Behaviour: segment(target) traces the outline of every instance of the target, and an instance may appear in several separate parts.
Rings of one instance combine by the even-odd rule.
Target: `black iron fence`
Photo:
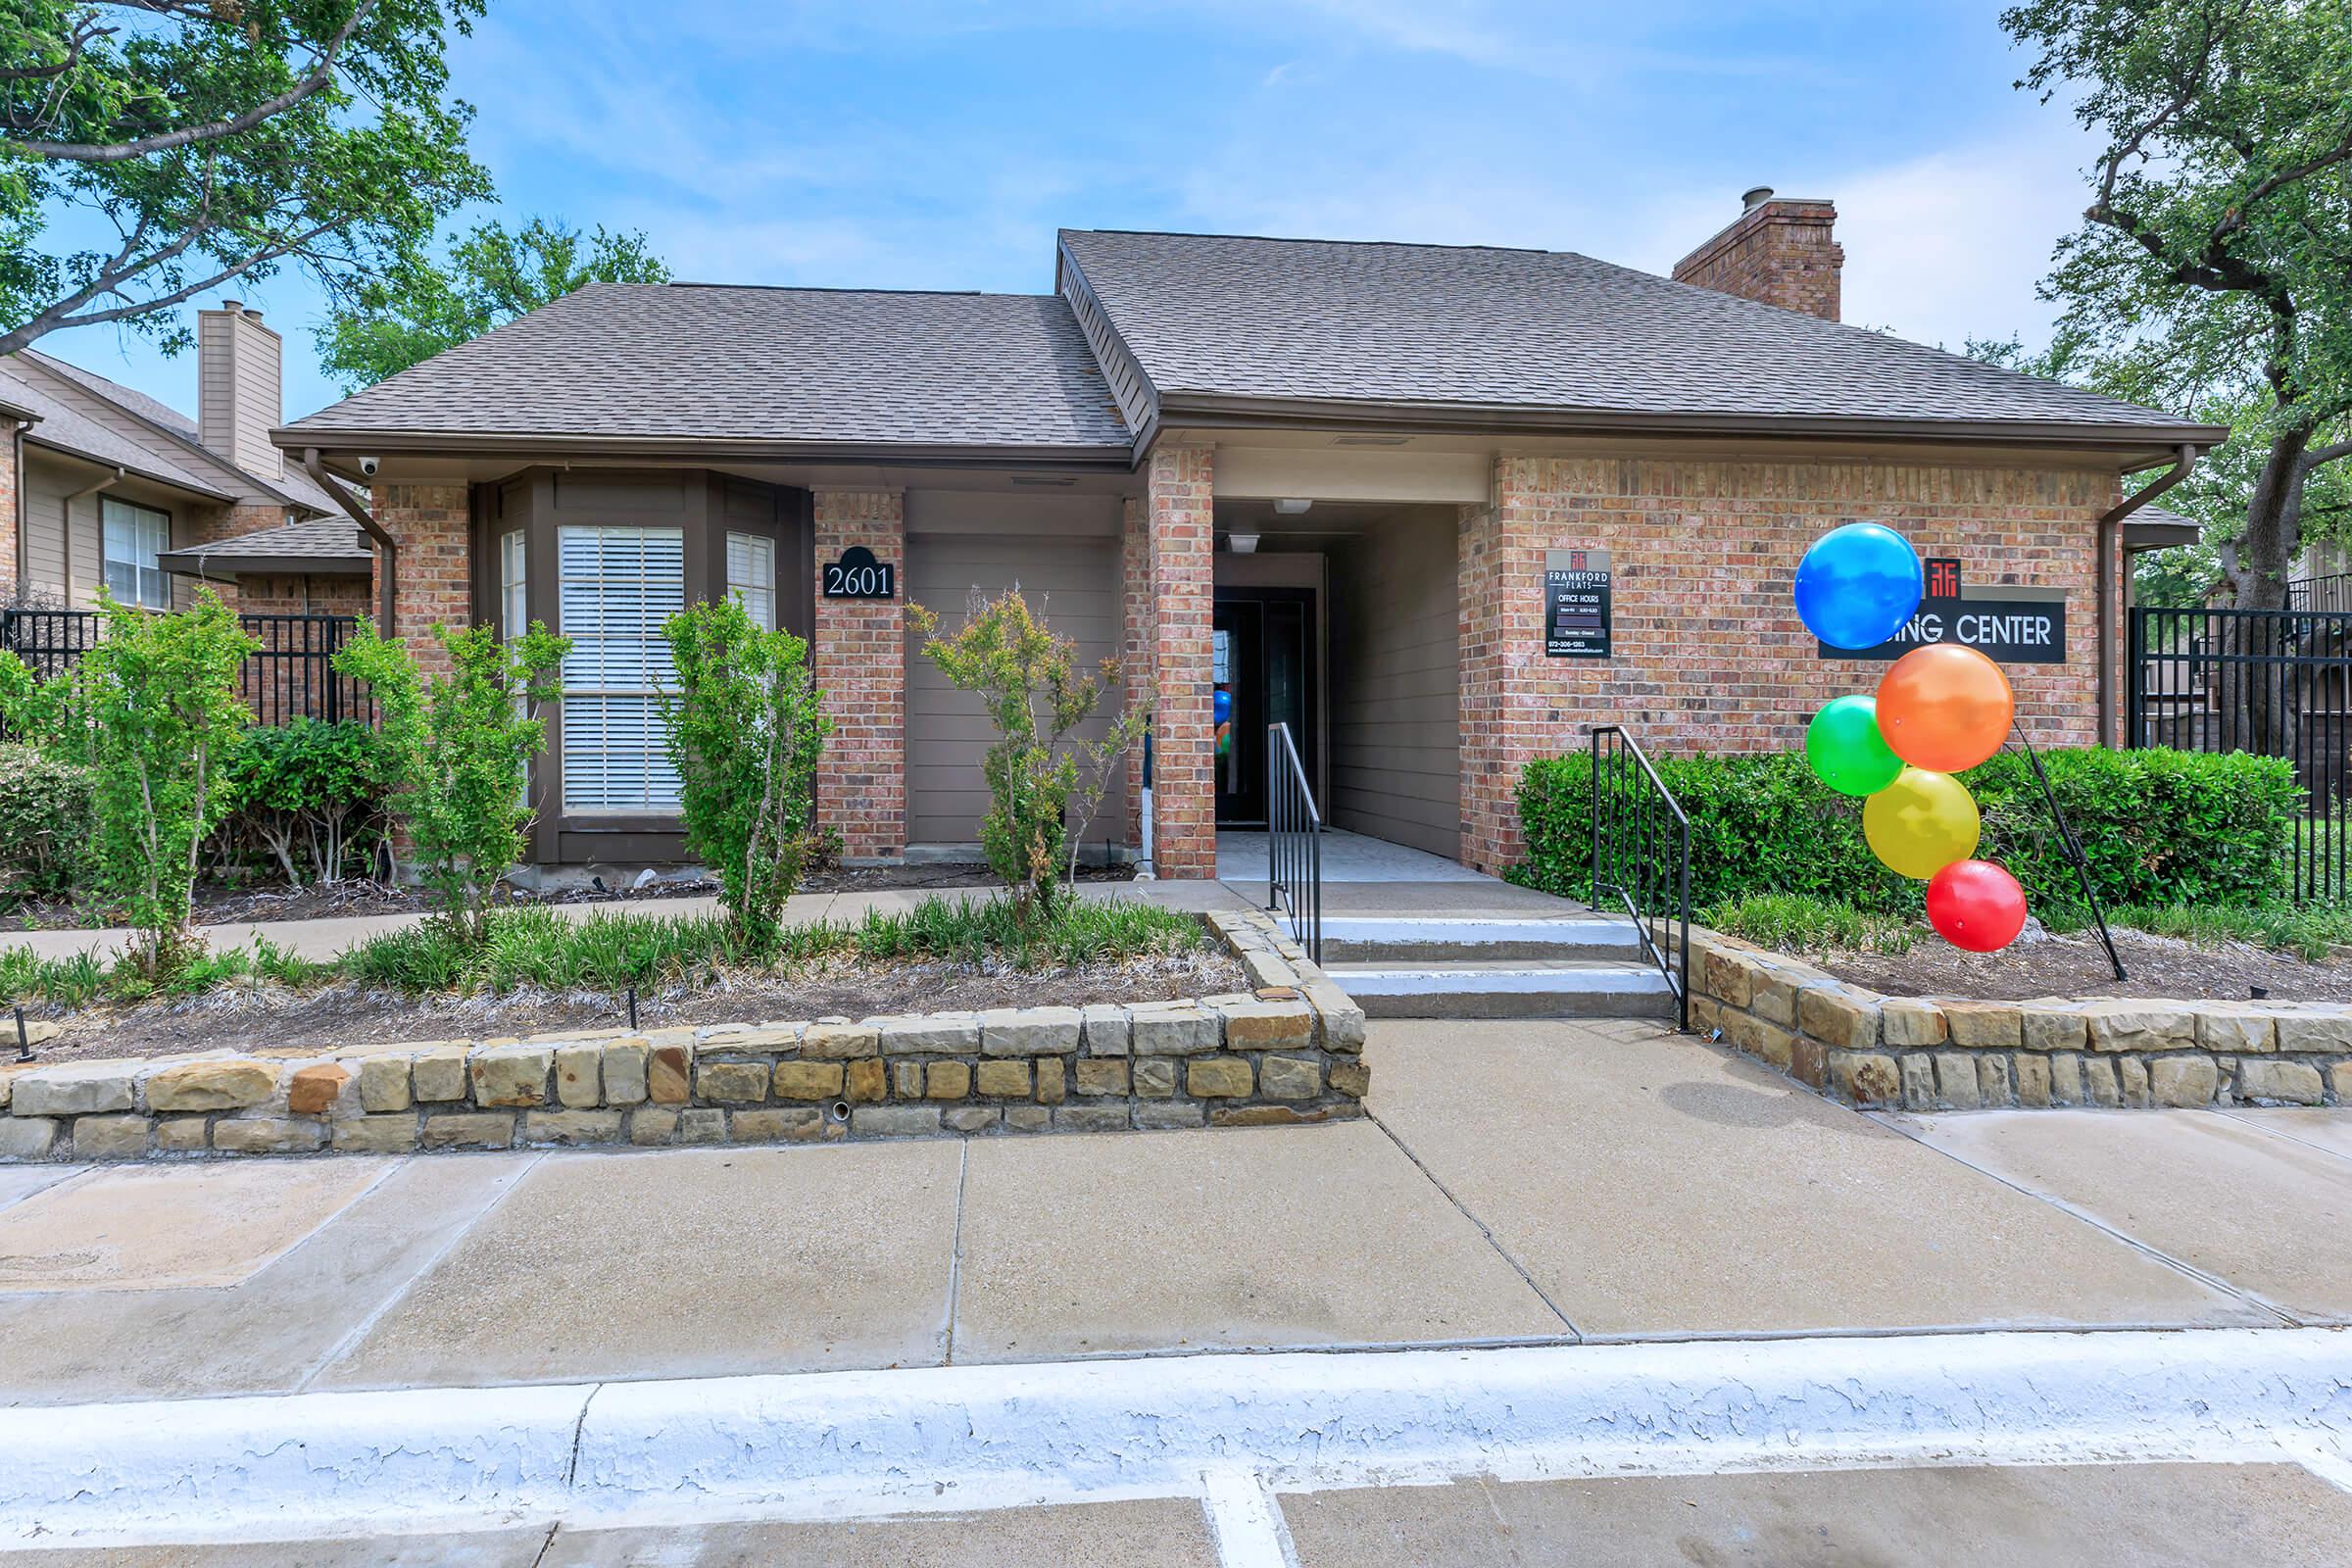
[[[2319,612],[2352,612],[2352,573],[2339,573],[2288,582],[2286,608],[2292,611]]]
[[[1690,986],[1690,825],[1687,815],[1636,741],[1619,725],[1600,725],[1592,730],[1593,795],[1592,903],[1595,909],[1621,906],[1632,918],[1644,952],[1664,976],[1675,998],[1677,1028],[1688,1029]]]
[[[1269,725],[1268,767],[1269,855],[1268,910],[1287,916],[1294,937],[1313,962],[1322,962],[1322,823],[1288,723],[1278,722]]]
[[[2352,846],[2347,846],[2347,820],[2352,817],[2352,609],[2259,611],[2137,608],[2131,612],[2126,744],[2213,753],[2246,752],[2291,761],[2306,797],[2284,891],[2298,903],[2344,899],[2352,885]]]
[[[330,662],[356,631],[357,617],[319,614],[247,613],[238,616],[241,627],[260,642],[261,648],[247,659],[240,674],[240,696],[259,723],[279,726],[300,715],[329,721],[355,719],[375,722],[375,707],[366,684],[335,672]],[[0,652],[13,654],[40,679],[68,670],[102,636],[103,618],[94,612],[12,609],[0,612]]]

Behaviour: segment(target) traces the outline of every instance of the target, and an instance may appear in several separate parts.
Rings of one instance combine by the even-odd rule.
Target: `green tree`
[[[316,334],[321,366],[349,391],[358,391],[595,281],[655,283],[666,281],[670,273],[641,231],[582,233],[559,221],[536,217],[513,232],[494,220],[476,226],[451,244],[446,263],[437,262],[418,245],[406,248],[383,274],[368,279],[336,303]]]
[[[535,621],[522,637],[503,643],[489,626],[432,628],[453,663],[450,675],[427,677],[404,643],[380,637],[364,619],[357,636],[333,658],[336,672],[369,682],[380,714],[383,754],[392,781],[391,809],[407,823],[423,880],[439,912],[465,944],[477,945],[488,935],[487,909],[506,871],[518,860],[533,812],[525,798],[529,762],[545,746],[545,726],[536,710],[560,691],[557,673],[571,644]]]
[[[966,625],[950,637],[939,636],[939,616],[917,604],[908,605],[908,620],[925,639],[921,651],[956,688],[981,696],[998,738],[982,760],[992,805],[981,826],[983,851],[993,870],[1013,890],[1023,914],[1053,915],[1061,879],[1075,879],[1078,850],[1120,759],[1146,733],[1148,702],[1138,693],[1100,740],[1087,740],[1074,733],[1093,716],[1105,692],[1120,685],[1120,664],[1107,659],[1094,671],[1080,671],[1075,641],[1055,633],[1032,612],[1017,586],[993,600],[976,587],[968,598]]]
[[[676,686],[662,693],[668,753],[680,779],[682,816],[688,850],[720,877],[723,903],[738,936],[754,952],[771,951],[781,928],[785,902],[795,891],[814,841],[814,776],[830,723],[822,710],[823,695],[810,678],[806,642],[786,631],[761,629],[735,599],[693,606],[665,621],[664,632],[673,654]]]
[[[489,178],[465,151],[469,107],[447,96],[446,49],[450,32],[467,33],[485,0],[13,0],[0,10],[0,355],[63,328],[115,321],[179,349],[190,335],[175,306],[235,279],[263,280],[290,262],[308,270],[331,298],[380,271],[460,204],[489,195]],[[53,241],[52,231],[104,237]]]
[[[186,612],[160,614],[119,604],[101,589],[102,635],[70,670],[39,684],[15,658],[0,658],[0,712],[53,756],[89,767],[93,841],[82,860],[100,893],[122,906],[141,935],[132,959],[149,977],[169,976],[201,950],[191,910],[201,847],[234,803],[226,766],[243,743],[251,716],[236,695],[241,667],[260,643],[242,631],[234,615],[208,587]]]
[[[2100,388],[2173,410],[2227,411],[2236,434],[2212,460],[2203,500],[2243,495],[2239,524],[2213,539],[2239,609],[2279,608],[2308,523],[2343,526],[2343,466],[2352,456],[2352,0],[2038,0],[2004,11],[2001,24],[2036,57],[2020,86],[2072,101],[2077,119],[2103,141],[2082,228],[2062,241],[2044,294],[2062,305],[2061,332]]]

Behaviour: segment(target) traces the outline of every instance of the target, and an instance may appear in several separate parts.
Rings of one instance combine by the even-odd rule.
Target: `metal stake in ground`
[[[2126,982],[2129,977],[2115,948],[2079,841],[2052,789],[2037,754],[2023,729],[2013,722],[2012,730],[2029,760],[2033,771],[2060,832],[2065,849],[2078,876],[2117,981]]]
[[[28,1033],[22,1004],[13,1007],[18,1043],[18,1059],[22,1061],[30,1059],[32,1054],[28,1040]]]

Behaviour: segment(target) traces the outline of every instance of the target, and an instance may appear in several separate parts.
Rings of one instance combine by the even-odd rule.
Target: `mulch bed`
[[[2056,998],[2131,997],[2186,1000],[2245,1000],[2352,1002],[2352,964],[2331,957],[2314,964],[2295,955],[2238,943],[2204,946],[2133,931],[2117,930],[2113,940],[2131,979],[2117,983],[2095,931],[2042,936],[1989,956],[1966,953],[1930,934],[1900,956],[1835,954],[1811,960],[1837,977],[1887,995],[1948,997],[1999,1001]]]
[[[212,925],[420,912],[428,907],[419,890],[357,880],[324,886],[233,888],[214,886],[199,889],[196,901],[198,925]],[[805,875],[799,891],[816,894],[862,891],[990,889],[1002,886],[987,866],[956,862],[858,868],[822,868]],[[514,905],[649,904],[718,893],[717,881],[675,878],[654,881],[641,889],[593,887],[538,893],[509,888],[509,901]],[[102,927],[115,923],[105,911],[67,901],[26,904],[0,915],[0,932]],[[1132,866],[1081,868],[1080,882],[1132,881]]]
[[[54,1019],[65,1032],[33,1053],[38,1061],[162,1056],[220,1050],[305,1055],[381,1042],[516,1036],[573,1028],[598,1029],[626,1026],[626,998],[611,992],[515,992],[505,996],[430,1000],[339,984],[316,993],[229,987],[190,1001],[88,1008],[73,1013],[27,1007],[26,1017]],[[939,962],[876,966],[836,958],[780,973],[722,974],[716,983],[639,993],[639,1028],[963,1010],[1007,1006],[1143,1002],[1247,991],[1250,984],[1238,962],[1219,950],[1178,956],[1158,956],[1062,970],[1025,972]],[[0,1062],[15,1059],[11,1030],[0,1021]]]

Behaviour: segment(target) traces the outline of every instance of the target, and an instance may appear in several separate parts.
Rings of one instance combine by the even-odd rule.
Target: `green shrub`
[[[162,614],[119,604],[101,591],[102,636],[68,671],[39,684],[16,659],[0,660],[0,711],[54,759],[87,762],[92,783],[92,831],[87,866],[96,891],[122,909],[141,936],[133,952],[140,970],[166,979],[202,948],[193,925],[192,899],[201,850],[231,805],[221,772],[243,742],[250,715],[236,696],[243,662],[259,646],[211,589],[200,589],[191,610]]]
[[[982,848],[992,868],[1015,895],[1012,914],[1054,913],[1060,882],[1075,879],[1077,854],[1120,759],[1148,730],[1147,703],[1139,692],[1101,740],[1083,740],[1074,733],[1093,715],[1106,690],[1121,684],[1118,662],[1106,659],[1094,672],[1079,671],[1074,640],[1058,635],[1034,615],[1017,587],[993,600],[975,588],[968,602],[966,624],[951,637],[938,635],[939,617],[919,605],[908,606],[908,621],[924,638],[922,652],[955,687],[981,696],[999,739],[982,758],[992,805],[981,825]]]
[[[462,942],[478,943],[487,938],[486,912],[499,882],[520,856],[532,811],[525,798],[530,759],[544,748],[544,724],[536,709],[559,692],[557,672],[571,644],[534,620],[525,636],[502,643],[489,626],[432,628],[454,666],[448,677],[425,677],[406,645],[380,637],[364,618],[357,636],[333,658],[336,672],[369,682],[382,716],[381,741],[392,808],[408,825],[425,886],[437,911]]]
[[[2078,749],[2042,753],[2053,791],[2073,823],[2101,902],[2116,905],[2200,904],[2257,906],[2277,901],[2302,800],[2289,763],[2280,760],[2151,750]],[[1691,900],[1696,907],[1767,893],[1839,901],[1865,911],[1914,914],[1922,907],[1924,885],[1889,873],[1869,851],[1861,826],[1861,802],[1831,793],[1796,752],[1653,759],[1660,775],[1691,819]],[[1984,830],[1978,854],[2016,874],[2036,911],[2081,905],[2079,883],[2025,757],[2005,752],[1963,775],[1983,813]],[[1529,854],[1511,880],[1577,899],[1590,894],[1592,786],[1590,757],[1583,754],[1535,761],[1524,770],[1517,796]]]
[[[361,721],[322,722],[303,715],[283,725],[253,728],[228,769],[236,806],[221,831],[236,850],[258,852],[277,866],[289,883],[334,882],[354,873],[365,875],[384,835],[388,762],[382,739],[372,727]]]
[[[91,780],[86,767],[45,755],[30,746],[0,744],[0,894],[42,898],[71,893],[91,832]]]
[[[662,695],[669,757],[680,780],[681,813],[688,851],[719,875],[722,902],[740,938],[757,950],[771,947],[812,849],[815,772],[830,724],[808,671],[807,643],[791,633],[759,628],[739,602],[696,605],[668,618],[663,630],[672,652],[678,689]]]

